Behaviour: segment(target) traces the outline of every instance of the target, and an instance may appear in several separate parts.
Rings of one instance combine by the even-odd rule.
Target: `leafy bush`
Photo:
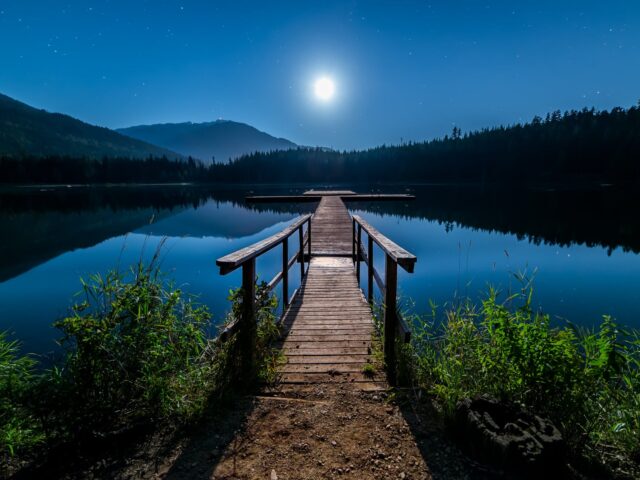
[[[15,341],[8,341],[6,333],[0,333],[0,449],[3,456],[13,456],[17,451],[34,446],[42,442],[44,437],[37,421],[25,406],[29,393],[34,384],[34,378],[33,369],[36,361],[26,356],[18,356],[19,344]]]
[[[442,406],[445,415],[451,415],[460,399],[481,394],[489,394],[501,399],[519,403],[539,414],[549,417],[560,427],[574,452],[586,455],[606,463],[632,462],[640,456],[640,343],[637,333],[622,331],[610,317],[605,316],[599,328],[592,330],[581,330],[570,325],[560,328],[551,327],[549,316],[531,310],[531,292],[511,297],[501,304],[496,290],[491,290],[479,309],[469,304],[448,312],[440,325],[432,320],[415,321],[413,340],[408,357],[413,379],[418,385],[431,392]],[[510,307],[516,300],[522,300],[520,306]]]
[[[278,365],[283,361],[283,355],[280,349],[274,347],[274,342],[280,337],[280,329],[277,323],[276,311],[278,304],[277,297],[270,293],[266,282],[259,282],[256,286],[255,310],[256,314],[256,329],[254,355],[254,372],[242,372],[244,383],[250,386],[260,383],[272,383],[276,381]],[[225,324],[230,325],[240,321],[243,309],[242,304],[243,290],[239,288],[231,291],[228,298],[233,306],[227,317]],[[242,354],[234,350],[238,361]]]
[[[256,302],[255,371],[241,371],[238,333],[227,335],[225,341],[209,338],[211,316],[207,309],[168,284],[155,266],[155,258],[148,267],[139,262],[126,275],[113,271],[103,276],[94,274],[83,286],[83,299],[73,307],[70,315],[54,324],[64,335],[61,342],[66,355],[50,369],[34,373],[36,362],[27,356],[18,357],[18,343],[8,341],[5,334],[0,334],[0,446],[3,456],[0,466],[7,468],[9,456],[43,443],[42,453],[53,445],[70,441],[75,444],[85,439],[125,430],[139,423],[149,424],[151,420],[189,421],[204,413],[207,405],[238,388],[252,388],[259,382],[273,382],[282,356],[273,344],[280,334],[275,315],[278,299],[269,294],[264,282],[258,286]],[[237,321],[242,310],[242,291],[238,289],[230,293],[232,307],[225,324]],[[12,469],[20,463],[14,461]]]
[[[132,268],[129,277],[113,271],[104,276],[93,275],[88,283],[83,282],[84,301],[74,306],[72,315],[54,324],[65,334],[61,343],[68,350],[63,369],[54,371],[54,382],[72,410],[71,415],[77,429],[109,424],[116,426],[124,421],[129,422],[139,417],[187,417],[202,411],[212,386],[215,351],[206,334],[211,316],[205,307],[195,305],[177,289],[168,288],[159,276],[157,269],[139,264]]]

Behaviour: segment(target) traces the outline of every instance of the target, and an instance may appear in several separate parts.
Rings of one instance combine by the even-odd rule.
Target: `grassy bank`
[[[551,419],[560,429],[568,445],[574,461],[603,467],[602,471],[632,477],[640,472],[640,338],[638,332],[624,330],[606,315],[598,327],[590,330],[568,325],[560,327],[551,326],[549,315],[531,310],[531,290],[500,301],[497,291],[491,290],[480,306],[469,304],[443,312],[433,311],[431,316],[413,319],[414,330],[411,345],[400,346],[403,360],[401,370],[405,380],[424,392],[428,392],[447,420],[452,418],[458,402],[464,398],[485,394],[524,406],[527,410]]]
[[[110,272],[105,276],[96,275],[84,282],[81,296],[69,315],[53,324],[60,330],[64,356],[52,367],[43,370],[31,356],[20,356],[18,343],[0,334],[0,448],[5,474],[25,459],[38,461],[52,449],[67,445],[71,447],[91,445],[93,441],[115,436],[144,425],[188,424],[203,415],[210,407],[239,389],[250,389],[259,382],[272,380],[277,357],[270,345],[278,334],[273,311],[278,303],[261,288],[258,292],[258,342],[256,348],[256,372],[239,371],[236,348],[236,335],[229,335],[224,343],[209,337],[211,314],[207,309],[171,285],[153,265],[137,264],[127,273]],[[230,294],[232,306],[224,324],[233,322],[241,309],[241,294],[237,291]]]

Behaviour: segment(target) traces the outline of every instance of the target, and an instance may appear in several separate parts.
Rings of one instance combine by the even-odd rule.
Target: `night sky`
[[[322,2],[106,1],[69,2],[0,0],[0,92],[49,111],[60,111],[98,125],[116,127],[145,123],[215,120],[221,118],[245,122],[300,144],[350,148],[428,139],[449,133],[454,125],[466,130],[527,120],[552,110],[588,107],[604,108],[635,105],[640,97],[640,1],[536,1],[527,6],[515,1],[369,2]],[[323,75],[335,81],[335,96],[328,102],[320,102],[313,94],[313,82]]]

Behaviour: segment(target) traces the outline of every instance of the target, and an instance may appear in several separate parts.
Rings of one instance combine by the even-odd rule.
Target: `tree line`
[[[458,182],[519,184],[538,183],[594,182],[607,183],[640,183],[640,107],[627,108],[615,108],[609,111],[584,110],[549,113],[546,118],[534,117],[531,122],[464,133],[456,127],[451,135],[429,141],[389,146],[385,145],[362,151],[338,151],[321,148],[308,148],[247,154],[229,163],[204,164],[191,158],[181,161],[152,157],[142,160],[122,157],[93,160],[86,158],[54,156],[44,157],[0,157],[2,183],[197,182],[252,183],[319,183],[323,182],[378,183],[401,182]]]

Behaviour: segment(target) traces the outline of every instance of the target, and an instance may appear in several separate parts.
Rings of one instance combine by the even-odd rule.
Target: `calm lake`
[[[506,294],[521,287],[518,272],[534,278],[534,303],[560,324],[567,320],[585,327],[596,324],[604,313],[614,316],[622,324],[640,328],[640,218],[635,210],[640,196],[611,189],[559,191],[547,189],[510,191],[464,186],[417,186],[375,187],[351,186],[357,192],[380,191],[416,194],[415,201],[348,203],[350,210],[364,217],[381,232],[419,257],[413,275],[400,270],[399,287],[405,306],[415,313],[429,312],[429,299],[440,305],[452,305],[466,298],[478,301],[492,284]],[[209,188],[184,186],[134,187],[23,188],[0,191],[0,328],[23,342],[23,351],[43,353],[55,352],[58,333],[50,324],[67,313],[81,289],[80,278],[115,268],[124,269],[142,258],[151,258],[161,243],[161,268],[174,283],[210,307],[216,323],[222,322],[229,305],[227,298],[230,289],[240,286],[240,270],[221,277],[215,265],[216,258],[278,232],[300,213],[313,211],[315,204],[245,204],[246,194],[298,194],[303,188]],[[257,261],[258,277],[267,281],[280,269],[281,255],[279,247]],[[382,254],[374,252],[380,273],[384,271]],[[297,285],[298,269],[292,269],[291,292]]]

